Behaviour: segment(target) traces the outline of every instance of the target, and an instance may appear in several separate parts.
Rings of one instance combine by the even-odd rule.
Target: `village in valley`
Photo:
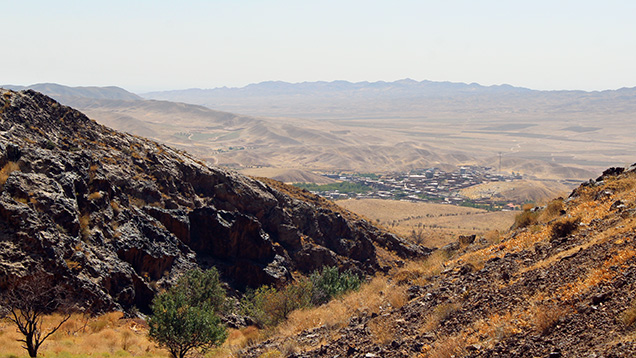
[[[404,173],[374,174],[347,174],[339,173],[325,174],[325,176],[340,181],[336,184],[326,185],[318,185],[296,184],[299,186],[331,200],[337,200],[353,198],[362,199],[371,199],[406,200],[416,202],[424,202],[441,203],[482,208],[490,210],[512,210],[519,209],[524,203],[516,202],[500,198],[473,199],[463,196],[459,191],[469,187],[492,182],[509,182],[523,179],[522,175],[517,173],[507,174],[497,173],[492,167],[470,166],[462,166],[458,170],[448,172],[438,168],[431,168]]]

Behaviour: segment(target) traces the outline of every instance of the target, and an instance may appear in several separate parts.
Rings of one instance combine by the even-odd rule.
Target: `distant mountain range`
[[[237,88],[231,88],[225,87],[209,89],[191,89],[153,92],[142,94],[145,98],[164,99],[180,95],[185,97],[192,96],[233,96],[237,97],[254,96],[268,96],[308,94],[319,95],[338,96],[344,93],[364,92],[365,96],[382,96],[411,95],[424,96],[455,95],[459,93],[475,93],[475,91],[481,91],[489,93],[498,93],[514,91],[523,92],[529,92],[533,90],[506,85],[484,86],[474,83],[469,84],[463,83],[424,81],[419,82],[411,79],[404,79],[392,82],[380,81],[376,82],[361,82],[335,81],[329,82],[321,81],[313,82],[291,83],[280,81],[268,81]]]
[[[269,81],[237,88],[192,89],[145,93],[140,96],[150,99],[176,101],[207,106],[214,109],[259,116],[273,116],[321,119],[365,118],[390,118],[420,116],[428,117],[453,112],[455,116],[470,113],[474,115],[512,111],[542,112],[567,111],[593,112],[613,108],[618,102],[620,111],[626,104],[630,110],[636,110],[636,104],[621,102],[636,97],[636,88],[592,92],[578,91],[540,91],[506,85],[484,86],[474,83],[469,84],[448,82],[418,81],[405,79],[392,82],[363,82],[353,83],[345,81],[289,83],[278,81]]]
[[[28,86],[0,86],[15,89],[32,88],[51,96],[61,102],[79,109],[100,123],[134,134],[149,137],[188,151],[214,164],[240,169],[257,167],[295,169],[323,172],[345,171],[370,172],[405,171],[439,166],[482,165],[499,168],[499,154],[503,157],[501,170],[546,179],[586,179],[597,176],[602,168],[630,164],[636,156],[636,142],[631,134],[636,130],[636,88],[597,92],[571,91],[539,91],[505,85],[497,86],[443,82],[402,80],[393,82],[309,82],[294,84],[282,82],[265,82],[240,88],[197,89],[136,95],[117,87],[70,87],[54,84],[40,84]]]

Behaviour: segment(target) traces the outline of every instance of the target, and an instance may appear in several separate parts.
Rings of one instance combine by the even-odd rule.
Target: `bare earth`
[[[494,199],[509,200],[517,202],[529,202],[538,203],[569,194],[573,188],[557,181],[519,180],[510,182],[491,182],[473,186],[460,191],[461,194],[471,199]]]
[[[422,230],[424,238],[424,246],[439,247],[456,240],[458,235],[468,235],[472,234],[483,235],[493,230],[504,231],[511,227],[514,222],[514,217],[520,212],[510,211],[489,212],[485,210],[450,205],[374,199],[349,199],[335,202],[340,206],[375,222],[379,221],[380,225],[404,237],[410,237],[413,231]]]

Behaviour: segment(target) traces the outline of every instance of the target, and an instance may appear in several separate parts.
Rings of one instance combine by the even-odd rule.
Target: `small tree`
[[[227,332],[216,313],[222,310],[226,304],[225,291],[221,288],[216,269],[203,272],[199,270],[189,272],[171,289],[156,296],[152,303],[152,315],[149,322],[150,328],[149,337],[162,346],[166,347],[174,358],[184,358],[193,349],[197,349],[204,353],[211,348],[223,342],[227,336]]]
[[[63,290],[58,286],[54,285],[50,277],[45,272],[38,272],[34,276],[22,279],[18,284],[7,292],[3,298],[4,309],[0,313],[16,325],[18,330],[25,338],[17,341],[24,343],[23,348],[27,350],[30,357],[37,357],[38,350],[44,341],[59,329],[70,317],[70,306],[63,296]],[[58,324],[45,331],[42,326],[42,319],[44,315],[60,311],[64,313]]]
[[[314,304],[318,305],[323,304],[335,297],[337,297],[347,292],[357,290],[362,283],[362,279],[357,275],[348,270],[342,273],[340,273],[337,267],[323,267],[321,272],[315,271],[310,277],[313,287],[313,295],[312,300]]]

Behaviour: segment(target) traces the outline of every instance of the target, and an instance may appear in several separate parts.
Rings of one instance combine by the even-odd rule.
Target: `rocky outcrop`
[[[287,188],[279,182],[273,185],[223,169],[210,167],[187,154],[149,140],[115,131],[100,125],[78,112],[34,91],[14,92],[0,89],[0,289],[9,289],[15,281],[40,269],[53,273],[56,280],[67,287],[84,307],[99,311],[137,306],[144,311],[158,288],[171,284],[185,270],[196,266],[205,267],[216,266],[230,285],[238,289],[265,284],[282,285],[293,279],[291,272],[310,272],[325,264],[336,265],[363,273],[372,273],[386,265],[378,259],[378,249],[393,251],[400,257],[425,256],[430,250],[409,244],[304,191]]]

